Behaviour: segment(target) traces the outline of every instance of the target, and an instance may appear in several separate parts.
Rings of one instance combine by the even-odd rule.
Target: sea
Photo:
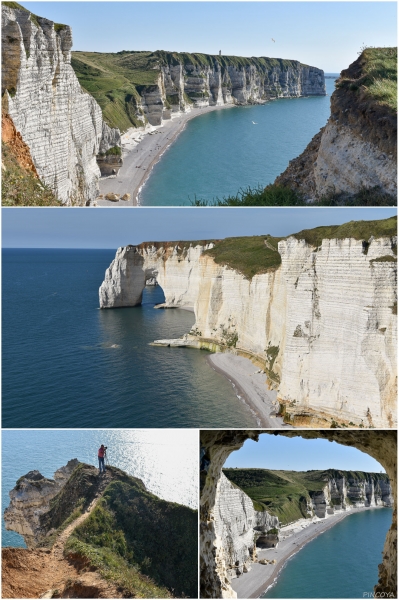
[[[373,589],[378,581],[378,566],[382,561],[382,553],[386,535],[392,521],[392,508],[377,508],[351,514],[310,542],[288,561],[278,577],[276,584],[260,597],[263,598],[372,598]]]
[[[166,500],[198,509],[198,432],[194,430],[154,430],[145,430],[49,430],[7,430],[2,432],[2,514],[9,503],[8,493],[15,485],[18,478],[32,470],[39,470],[44,477],[52,478],[55,471],[73,458],[97,466],[97,450],[101,444],[108,446],[107,459],[108,463],[119,468],[143,481],[149,491]],[[4,519],[2,519],[2,546],[25,547],[24,539],[19,534],[5,529]]]
[[[3,253],[2,316],[2,426],[8,428],[166,428],[224,427],[254,427],[256,421],[227,378],[213,370],[207,361],[208,352],[194,349],[157,347],[148,345],[156,339],[177,338],[190,330],[194,322],[194,313],[184,310],[155,310],[154,305],[165,301],[161,287],[146,287],[142,306],[100,311],[98,292],[107,268],[115,255],[115,250],[5,249]]]
[[[330,115],[330,97],[333,92],[336,75],[327,73],[326,86],[327,96],[321,96],[274,100],[262,105],[244,106],[210,112],[189,121],[174,143],[166,150],[139,194],[139,204],[146,206],[163,206],[190,205],[195,200],[211,200],[237,194],[240,189],[264,187],[285,170],[289,162],[300,154],[315,135],[326,123]]]

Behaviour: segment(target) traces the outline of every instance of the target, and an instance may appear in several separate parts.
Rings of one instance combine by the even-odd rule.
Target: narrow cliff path
[[[102,476],[97,495],[86,511],[65,528],[57,538],[51,549],[39,549],[7,548],[3,549],[2,572],[2,598],[51,598],[55,597],[68,598],[122,598],[122,593],[116,586],[102,578],[97,572],[88,570],[86,565],[78,558],[69,561],[64,555],[65,543],[75,528],[83,523],[93,511],[104,490],[112,478],[112,474],[108,471],[105,476]]]

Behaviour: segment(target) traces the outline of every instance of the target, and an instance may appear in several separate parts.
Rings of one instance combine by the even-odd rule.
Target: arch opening
[[[237,596],[232,588],[225,558],[224,549],[216,530],[215,521],[215,506],[222,478],[222,468],[231,452],[242,447],[247,438],[257,442],[261,433],[291,437],[302,437],[306,439],[325,439],[356,448],[377,460],[384,468],[390,480],[394,498],[393,517],[392,524],[386,536],[383,553],[383,562],[379,566],[379,579],[373,591],[383,597],[396,597],[397,589],[397,558],[396,554],[397,534],[397,513],[396,509],[397,477],[397,433],[392,431],[281,431],[259,430],[241,430],[239,431],[201,431],[201,440],[203,463],[207,472],[202,474],[200,508],[201,521],[200,532],[200,546],[201,598],[233,598]]]

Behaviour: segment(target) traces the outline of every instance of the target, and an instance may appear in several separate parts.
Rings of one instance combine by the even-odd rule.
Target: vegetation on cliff
[[[226,238],[216,242],[213,248],[205,251],[205,254],[212,256],[215,262],[229,267],[236,270],[250,279],[257,274],[277,269],[281,263],[281,257],[278,251],[278,242],[289,237],[275,237],[267,235],[261,236]],[[310,245],[314,247],[320,246],[323,239],[340,239],[351,238],[365,241],[365,252],[370,237],[395,236],[397,232],[397,216],[382,220],[370,221],[353,221],[340,225],[324,226],[291,234],[295,238],[299,240],[303,239]]]
[[[217,206],[224,207],[239,206],[243,207],[248,206],[297,206],[310,207],[315,205],[315,203],[307,201],[301,193],[284,185],[274,183],[269,185],[264,188],[260,186],[256,188],[249,187],[243,190],[239,190],[237,194],[211,200],[195,200],[191,202],[192,206],[198,207]],[[383,192],[380,188],[376,187],[370,189],[364,188],[360,190],[355,194],[337,193],[331,193],[317,200],[317,206],[393,206],[395,202],[391,195]]]
[[[6,6],[9,8],[21,10],[28,12],[30,12],[30,18],[33,23],[38,27],[40,27],[40,23],[39,21],[42,17],[36,15],[20,4],[16,2],[10,1],[2,1],[2,5]],[[63,24],[58,23],[54,23],[54,31],[58,32],[66,28],[67,26]]]
[[[2,204],[4,207],[25,206],[62,206],[61,202],[57,200],[52,190],[41,182],[31,171],[21,167],[15,155],[10,147],[6,143],[2,142]]]
[[[387,107],[397,114],[397,48],[382,48],[366,47],[359,56],[356,67],[342,72],[341,76],[337,83],[337,87],[353,93],[362,93],[368,98],[370,102],[375,102],[380,105]]]
[[[140,94],[146,86],[150,92],[152,86],[156,86],[162,66],[172,66],[181,65],[194,67],[197,69],[218,67],[223,71],[230,66],[241,68],[253,65],[261,73],[265,73],[276,67],[285,72],[290,68],[298,68],[301,63],[289,60],[263,57],[258,58],[250,57],[209,55],[201,53],[184,53],[161,51],[123,51],[116,53],[104,53],[73,51],[72,56],[72,65],[82,87],[95,98],[102,110],[104,119],[111,127],[118,127],[123,133],[130,127],[144,126],[145,118],[140,107]],[[198,96],[198,92],[193,92],[184,98],[189,103]],[[165,106],[178,101],[178,97],[167,96]]]
[[[312,470],[304,472],[283,470],[249,469],[230,468],[222,470],[228,479],[241,489],[252,499],[255,510],[262,511],[266,510],[271,514],[278,517],[283,525],[302,518],[310,518],[311,515],[307,512],[307,505],[313,493],[321,492],[330,479],[344,477],[353,481],[382,480],[389,484],[388,475],[384,474],[367,473],[358,471],[346,471],[330,469],[324,471]]]
[[[50,502],[50,510],[42,516],[43,537],[40,546],[51,546],[61,531],[89,508],[94,499],[99,499],[87,518],[72,531],[65,544],[65,556],[73,562],[77,561],[99,571],[102,576],[118,585],[128,597],[159,598],[179,596],[197,597],[197,512],[187,507],[163,500],[148,492],[141,481],[109,465],[106,479],[99,477],[97,469],[81,463],[74,471],[64,487]]]

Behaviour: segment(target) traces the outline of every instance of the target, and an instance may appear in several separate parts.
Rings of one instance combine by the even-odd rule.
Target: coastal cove
[[[365,591],[371,593],[378,577],[378,568],[386,534],[392,521],[392,508],[359,508],[349,512],[336,514],[326,519],[320,520],[302,529],[300,525],[274,549],[258,551],[258,558],[277,559],[277,565],[263,565],[255,563],[250,572],[232,580],[232,587],[240,598],[362,598]],[[356,569],[351,563],[356,555]]]
[[[122,195],[128,193],[132,196],[129,201],[111,202],[102,197],[96,200],[96,206],[116,206],[121,207],[138,204],[144,206],[189,206],[193,200],[210,200],[230,194],[235,194],[241,189],[268,185],[288,166],[289,161],[301,153],[314,135],[325,125],[330,113],[330,97],[334,89],[335,79],[326,78],[327,96],[321,96],[273,100],[260,105],[244,106],[229,105],[199,108],[194,108],[191,112],[175,115],[158,127],[149,127],[144,131],[129,130],[122,138],[124,163],[117,176],[100,179],[100,191],[102,195],[112,192]]]
[[[236,393],[228,379],[213,370],[207,360],[208,353],[176,348],[155,348],[148,344],[158,337],[178,337],[187,332],[194,322],[194,314],[186,310],[154,310],[153,306],[163,301],[162,288],[146,287],[143,306],[111,311],[98,311],[98,289],[107,267],[115,254],[114,250],[3,250],[3,257],[3,320],[3,427],[31,427],[33,422],[39,427],[117,427],[122,423],[127,427],[173,427],[224,426],[227,420],[236,426],[256,426],[257,420]]]

